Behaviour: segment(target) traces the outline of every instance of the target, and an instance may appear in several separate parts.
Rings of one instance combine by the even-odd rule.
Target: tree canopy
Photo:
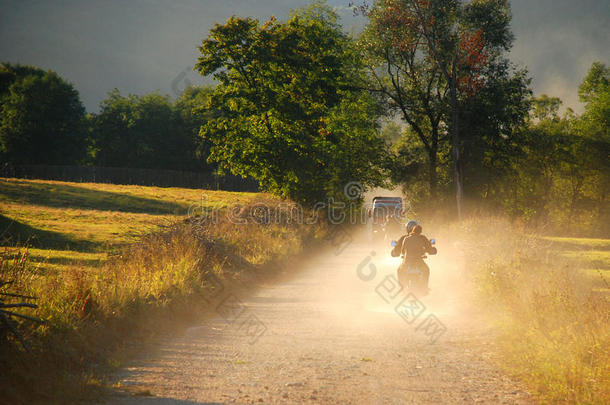
[[[422,153],[408,153],[406,148],[420,149],[427,157],[428,192],[434,200],[437,194],[439,161],[447,161],[447,157],[438,154],[448,151],[444,143],[451,143],[455,185],[459,201],[463,188],[464,170],[471,166],[480,167],[481,155],[475,150],[483,148],[482,142],[487,143],[504,135],[521,122],[526,114],[529,82],[525,72],[516,70],[506,59],[505,53],[511,46],[513,38],[509,25],[511,17],[508,2],[504,0],[480,0],[469,2],[450,0],[377,0],[372,5],[359,7],[369,21],[360,39],[361,48],[371,79],[366,87],[379,97],[393,114],[398,114],[411,129],[405,133],[410,143],[402,141],[393,163],[395,180],[404,184],[412,183],[405,170],[414,161],[411,157]],[[423,164],[420,158],[415,158],[419,165]]]
[[[217,24],[199,47],[201,54],[196,67],[202,75],[211,75],[220,82],[211,98],[209,107],[220,112],[219,117],[211,120],[202,128],[202,135],[212,143],[210,160],[219,163],[220,168],[237,175],[250,176],[258,180],[264,189],[301,202],[323,201],[328,197],[342,198],[343,184],[356,180],[366,185],[380,184],[381,176],[377,166],[382,158],[383,144],[377,133],[377,107],[367,93],[357,88],[362,72],[353,44],[338,26],[336,14],[327,6],[315,4],[307,9],[297,10],[284,24],[273,18],[261,25],[256,19],[231,17],[224,25]]]
[[[586,104],[585,120],[586,118],[591,125],[596,125],[601,137],[603,135],[608,142],[610,123],[610,68],[600,62],[595,62],[592,66],[579,88],[579,92],[580,100]]]
[[[92,135],[92,157],[94,163],[101,166],[189,170],[210,170],[203,162],[202,153],[207,156],[207,148],[203,147],[198,135],[199,129],[211,115],[204,107],[212,89],[205,87],[188,87],[176,102],[158,93],[152,93],[141,96],[133,95],[124,96],[116,89],[110,92],[105,100],[101,102],[101,111],[91,117]]]
[[[87,141],[84,123],[85,111],[75,88],[54,72],[28,66],[14,65],[3,63],[0,67],[0,146],[3,159],[14,164],[69,164],[81,162],[85,155]]]

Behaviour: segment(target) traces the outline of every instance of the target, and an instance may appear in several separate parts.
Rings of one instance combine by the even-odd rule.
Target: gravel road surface
[[[398,290],[394,276],[398,261],[389,257],[389,246],[375,245],[365,235],[338,237],[335,248],[286,267],[283,271],[294,275],[275,282],[260,285],[249,295],[222,291],[215,299],[216,312],[203,323],[195,325],[180,336],[169,339],[148,355],[122,371],[117,377],[122,388],[104,403],[132,404],[318,403],[339,404],[456,404],[460,403],[523,404],[534,402],[524,389],[495,366],[493,331],[481,320],[462,288],[460,255],[449,241],[438,240],[439,255],[429,258],[432,292],[426,297],[407,296]]]

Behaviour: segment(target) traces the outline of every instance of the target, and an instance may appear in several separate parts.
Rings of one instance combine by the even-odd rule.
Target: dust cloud
[[[262,283],[252,295],[238,297],[245,314],[256,320],[258,327],[249,327],[227,318],[221,313],[190,329],[182,336],[164,343],[157,353],[127,369],[117,378],[122,386],[134,391],[150,391],[156,398],[150,399],[118,396],[112,403],[166,403],[173,404],[209,402],[266,403],[447,403],[499,402],[529,403],[528,394],[519,388],[519,384],[498,372],[491,362],[483,360],[490,351],[488,330],[479,323],[471,307],[463,271],[464,261],[459,242],[450,238],[446,230],[428,225],[422,220],[424,234],[437,240],[438,255],[427,258],[431,271],[429,295],[424,297],[408,296],[396,289],[396,271],[401,259],[390,257],[390,241],[374,243],[366,224],[353,228],[340,245],[331,243],[317,254],[287,265],[282,279]]]

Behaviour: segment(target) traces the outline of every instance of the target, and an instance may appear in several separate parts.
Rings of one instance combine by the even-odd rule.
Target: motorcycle
[[[404,260],[404,255],[401,255],[402,262],[397,271],[398,280],[405,292],[411,292],[419,296],[423,296],[428,294],[428,289],[426,283],[424,272],[421,268],[425,264],[424,260],[428,258],[425,254],[421,258],[417,258],[410,260]],[[394,239],[391,243],[392,248],[396,247],[397,243]],[[435,239],[430,239],[431,246],[434,246],[436,242]]]

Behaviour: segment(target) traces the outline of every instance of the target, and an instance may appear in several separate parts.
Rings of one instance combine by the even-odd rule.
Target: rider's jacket
[[[426,254],[437,254],[437,249],[433,247],[427,237],[423,235],[404,235],[398,240],[396,245],[391,252],[391,257],[397,257],[402,255],[406,258],[420,258]]]

